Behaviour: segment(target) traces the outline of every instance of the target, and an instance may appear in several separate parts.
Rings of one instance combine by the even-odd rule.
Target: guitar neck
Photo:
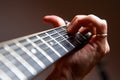
[[[36,75],[44,70],[56,61],[68,53],[77,48],[81,48],[84,45],[89,41],[90,36],[89,34],[85,34],[83,35],[79,33],[80,34],[72,35],[68,35],[66,31],[66,26],[62,26],[64,27],[55,28],[45,31],[38,33],[37,33],[27,36],[12,40],[4,42],[0,44],[0,80],[24,80],[31,79],[36,76]]]

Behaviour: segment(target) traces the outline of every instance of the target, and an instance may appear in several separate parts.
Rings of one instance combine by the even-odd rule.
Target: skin
[[[62,58],[58,61],[57,61],[55,65],[55,69],[53,71],[48,77],[46,80],[82,80],[89,71],[110,51],[110,48],[107,39],[107,37],[99,37],[95,35],[98,34],[107,34],[107,24],[106,20],[100,18],[94,15],[76,15],[69,24],[67,29],[68,33],[73,34],[77,33],[78,31],[82,33],[90,31],[92,34],[92,36],[88,44],[87,44],[81,49],[75,52],[69,54],[69,55]],[[55,27],[60,26],[64,26],[65,24],[63,19],[57,16],[53,15],[47,15],[49,16],[45,16],[44,19],[45,22],[53,24]]]

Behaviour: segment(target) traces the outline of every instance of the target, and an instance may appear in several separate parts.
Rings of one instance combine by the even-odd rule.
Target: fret
[[[57,33],[50,35],[54,38],[61,36]]]
[[[50,48],[45,44],[40,44],[42,45],[38,45],[40,49],[41,48],[43,50],[48,49],[46,48]]]
[[[0,58],[1,56],[0,61],[4,63],[4,65],[6,65],[15,75],[16,73],[16,75],[19,79],[26,80],[28,78],[15,66],[6,58],[2,55],[0,53]],[[20,75],[17,75],[18,74]]]
[[[43,54],[39,51],[33,46],[31,45],[33,44],[27,44],[29,45],[24,45],[27,49],[33,53],[40,61],[43,61],[41,62],[47,66],[48,66],[52,63],[43,55],[41,55]],[[33,51],[32,52],[32,50],[33,50]]]
[[[42,42],[43,41],[50,49],[51,47],[51,51],[52,49],[55,53],[56,54],[60,57],[62,56],[53,48],[44,40],[38,36],[39,40],[40,38]],[[47,32],[46,35],[48,35]]]
[[[30,35],[26,36],[22,38],[15,39],[11,41],[8,41],[6,45],[5,42],[0,45],[0,79],[15,80],[22,80],[31,79],[36,75],[41,72],[46,68],[52,64],[54,62],[65,55],[66,54],[76,48],[81,48],[87,41],[90,37],[90,35],[77,34],[75,35],[69,35],[66,31],[66,26],[62,26],[64,27],[60,27],[52,29],[38,33],[37,33]],[[20,75],[17,75],[18,74]]]
[[[46,36],[46,33],[42,33],[38,34],[39,38],[40,36],[41,38]]]
[[[0,65],[2,66],[0,66],[2,74],[1,72],[0,75],[1,79],[2,77],[5,78],[1,75],[3,74],[6,75],[6,79],[7,77],[7,76],[13,80],[14,79],[15,80],[19,80],[19,79],[16,75],[16,74],[12,72],[10,68],[5,65],[0,61]],[[3,78],[2,80],[4,80]]]
[[[47,31],[48,34],[51,35],[55,33],[55,30],[54,29],[52,30]]]
[[[58,27],[58,28],[53,29],[58,32],[59,32],[63,31],[62,27]]]
[[[58,37],[54,39],[58,42],[59,42],[65,39],[61,36]]]
[[[0,71],[1,75],[0,76],[0,80],[12,80],[6,73],[1,70]]]
[[[52,39],[48,36],[43,38],[41,38],[45,41],[51,40]]]
[[[51,63],[47,58],[40,53],[36,52],[39,53],[34,55],[36,56],[48,67]]]
[[[68,34],[65,32],[67,31],[62,31],[60,32],[59,33],[59,34],[64,35]]]
[[[57,41],[56,40],[53,36],[51,36],[48,34],[54,41],[58,44],[67,52],[69,51],[62,45]],[[47,33],[46,32],[46,34],[47,34]],[[60,36],[60,35],[59,34],[59,36]],[[57,37],[58,37],[58,36],[57,35]]]
[[[30,40],[34,40],[38,38],[35,36],[30,36],[29,38]]]
[[[46,49],[45,52],[51,57],[53,57],[51,58],[55,61],[54,62],[60,58],[61,56],[56,55],[56,53],[50,48]],[[55,49],[54,48],[54,50],[55,50]]]
[[[7,46],[11,46],[9,47],[14,46],[16,45],[16,44],[12,42],[7,44],[9,45]]]
[[[9,54],[9,57],[7,57],[8,59],[11,58],[13,56],[12,60],[14,60],[17,61],[16,63],[19,63],[20,62],[20,64],[22,64],[27,70],[26,70],[26,73],[27,71],[30,71],[30,72],[33,75],[37,74],[36,70],[33,67],[26,62],[26,60],[23,59],[20,55],[19,53],[17,54],[17,51],[20,50],[22,51],[21,48],[19,48],[16,46],[15,50],[14,48],[10,47],[9,46],[5,45],[5,48],[7,51],[11,53],[8,53]],[[10,54],[12,55],[11,57]],[[17,60],[14,59],[17,59]],[[15,46],[15,45],[14,46]],[[17,60],[18,60],[18,61]],[[18,62],[19,61],[19,62]],[[18,67],[18,66],[17,67]]]
[[[2,54],[14,65],[15,65],[20,71],[26,75],[26,77],[32,77],[33,76],[32,73],[30,72],[31,69],[29,68],[29,66],[25,65],[26,67],[24,67],[24,65],[21,64],[25,62],[20,63],[15,57],[13,57],[10,53],[7,52],[7,53]],[[27,70],[27,69],[29,69]],[[7,54],[7,55],[6,54]],[[16,57],[17,57],[17,56]],[[31,67],[31,66],[30,66]],[[26,68],[27,67],[27,68]],[[29,70],[29,71],[28,71]],[[34,75],[35,75],[35,74]]]
[[[22,43],[22,44],[27,42],[27,40],[26,39],[22,39],[17,42],[21,43]]]
[[[21,47],[21,49],[27,53],[27,54],[39,65],[43,70],[46,66],[34,55],[24,46],[18,42],[17,41],[17,46]]]
[[[63,50],[63,47],[62,47],[58,44],[51,46],[62,55],[62,56],[66,54],[67,53],[64,48]]]
[[[33,42],[38,45],[43,43],[42,42],[41,40],[37,40]]]
[[[5,53],[3,52],[7,52],[6,51],[3,46],[0,46],[0,54]]]
[[[12,49],[17,49],[18,47],[15,42],[11,41],[13,42],[11,42],[7,44],[6,45]]]
[[[72,47],[74,46],[70,44],[67,40],[63,40],[62,42],[59,42],[69,51],[73,50],[75,47]]]
[[[42,70],[42,69],[30,56],[25,52],[21,49],[22,50],[18,49],[20,50],[15,50],[17,54],[18,52],[20,56],[26,61],[27,61],[27,63],[33,67],[35,69],[36,73]],[[28,67],[30,70],[30,71],[32,70]]]
[[[32,42],[28,39],[26,40],[29,42],[38,50],[51,62],[53,63],[53,59],[40,48],[34,43]],[[42,41],[42,40],[41,39],[41,41]]]
[[[0,46],[0,51],[4,49],[4,47],[2,46]]]
[[[61,32],[59,31],[60,32],[56,31],[60,36],[64,38],[64,40],[66,40],[68,44],[66,45],[70,44],[68,45],[74,48],[76,47],[67,40],[69,37],[65,29],[64,31],[60,31],[63,33],[59,33]],[[66,47],[65,48],[67,47],[68,48],[68,47],[64,45],[62,45]],[[62,28],[62,30],[63,30],[63,29]],[[63,35],[64,35],[64,36],[63,37]],[[68,49],[68,50],[69,50],[70,49]],[[72,50],[72,49],[71,48],[71,50]]]

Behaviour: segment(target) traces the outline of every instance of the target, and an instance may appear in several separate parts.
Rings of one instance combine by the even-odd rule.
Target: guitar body
[[[85,34],[80,34],[80,33],[73,35],[69,35],[66,31],[66,26],[62,26],[64,27],[55,28],[45,31],[37,33],[23,37],[0,43],[0,80],[28,80],[35,79],[36,76],[40,74],[44,73],[45,69],[46,69],[49,67],[56,61],[67,54],[76,49],[79,49],[83,47],[89,40],[91,35],[89,33]],[[39,79],[42,80],[42,79],[43,78]]]

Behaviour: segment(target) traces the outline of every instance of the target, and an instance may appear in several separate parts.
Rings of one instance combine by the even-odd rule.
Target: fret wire
[[[59,42],[59,43],[63,41],[65,41],[65,39],[57,42]],[[50,48],[48,47],[46,48],[43,49],[46,50]],[[53,46],[57,45],[57,43],[56,43],[51,46]],[[41,45],[44,44],[43,42]],[[48,40],[48,42],[49,42],[49,41]]]
[[[26,80],[28,78],[15,66],[7,59],[2,55],[0,53],[0,58],[1,56],[0,61],[2,61],[15,75],[16,73],[16,75],[19,79]],[[5,62],[6,62],[6,63],[5,64]],[[18,76],[18,74],[19,74],[19,75]]]
[[[26,40],[31,43],[34,47],[40,51],[49,61],[53,63],[54,62],[52,58],[47,54],[40,48],[37,46],[36,45],[36,44],[32,42],[28,39]],[[37,35],[37,37],[38,37],[38,36]]]
[[[55,32],[50,34],[47,32],[49,35],[53,35],[56,34],[55,30],[53,31]]]
[[[15,57],[13,56],[9,52],[8,53],[4,53],[3,56],[5,56],[14,65],[15,65],[21,72],[25,74],[28,79],[31,76],[32,77],[33,76],[32,73],[25,68],[24,65],[21,64]],[[12,75],[9,69],[8,70],[7,67],[2,64],[3,66],[0,68],[3,69],[9,76],[11,76],[11,77],[13,79],[13,78],[17,78],[15,76],[11,76]],[[7,54],[7,55],[6,54]],[[16,57],[17,57],[17,56]],[[6,69],[5,68],[6,68]],[[11,74],[11,75],[10,74]],[[14,75],[14,74],[13,74]]]
[[[51,46],[53,46],[57,45],[57,42],[59,43],[66,40],[65,38],[62,40],[58,41],[56,40],[56,43]],[[45,43],[41,43],[37,46],[43,45]],[[49,41],[45,41],[48,43],[53,40],[47,40]],[[58,38],[61,37],[63,36],[57,36],[59,37],[53,38],[56,39]],[[49,48],[49,47],[45,48],[43,49],[45,50]]]
[[[11,79],[18,80],[19,80],[19,79],[14,72],[12,72],[10,68],[5,65],[4,64],[4,63],[0,61],[0,66],[1,64],[0,68],[2,71],[6,73],[6,75],[8,75]],[[7,62],[6,63],[7,65]]]
[[[57,42],[60,42],[56,40],[58,38],[63,36],[58,36],[54,38],[50,37]],[[47,43],[51,41],[53,40],[48,40],[46,41]],[[43,42],[41,45],[44,44]],[[62,41],[62,40],[61,39],[61,41]]]
[[[57,33],[53,33],[49,34],[47,30],[44,34],[46,34],[46,33],[50,35],[53,35]],[[48,36],[46,35],[44,36],[41,37],[44,38]],[[61,32],[65,30],[60,30],[62,31],[58,31]],[[55,32],[57,31],[53,29]],[[61,26],[60,28],[62,28]],[[40,34],[42,34],[41,32]]]
[[[41,38],[45,41],[50,40],[52,39],[48,36],[44,38]]]
[[[41,37],[41,38],[46,38],[46,37],[49,37],[46,35]],[[56,33],[50,34],[52,35]],[[47,32],[43,34],[46,34]],[[40,37],[40,36],[39,36]]]
[[[17,44],[16,42],[17,46],[21,47],[21,49],[27,53],[39,66],[43,69],[46,67],[35,55],[31,54],[31,53],[28,49],[18,42],[16,40]]]
[[[68,40],[63,37],[63,34],[62,36],[59,32],[55,31],[60,35],[70,44],[71,44],[72,47],[76,47],[68,41]]]
[[[62,45],[61,44],[48,34],[46,35],[48,35],[55,41],[56,41],[56,43],[60,45],[67,53],[69,51]]]
[[[31,40],[33,40],[37,39],[37,37],[33,35],[34,36],[27,37]]]
[[[60,43],[66,40],[64,39],[60,41],[56,41]],[[43,49],[46,50],[50,48],[48,47],[46,48]],[[51,46],[53,46],[57,45],[57,43],[56,43]],[[50,41],[46,41],[47,43],[52,40],[48,40]],[[44,44],[43,42],[41,45]],[[39,46],[40,46],[40,45],[39,44]]]
[[[0,71],[0,80],[12,80],[6,73],[1,70]]]
[[[40,48],[35,43],[31,42],[31,40],[28,39],[27,41],[30,43],[26,45],[24,45],[30,51],[47,66],[54,62],[53,61],[51,62],[45,55],[43,55],[43,53],[41,53],[41,51],[38,48]],[[29,41],[28,40],[29,40]],[[30,42],[29,41],[30,41]],[[46,52],[45,52],[46,53]],[[49,56],[48,57],[49,57]]]
[[[4,53],[5,51],[4,50],[0,50],[0,54]]]
[[[39,46],[44,44],[46,43],[41,42],[43,43],[39,43]],[[47,43],[53,40],[51,39],[46,41]],[[54,39],[61,37],[59,36]],[[38,40],[39,40],[39,39],[38,38]],[[36,39],[36,41],[37,41],[37,40]],[[35,44],[35,41],[34,42]]]
[[[59,28],[53,29],[58,32],[59,32],[63,31],[62,27],[57,27]]]
[[[53,30],[47,31],[47,33],[51,35],[55,33],[55,32],[54,28]]]
[[[5,46],[8,51],[12,53],[10,54],[15,57],[24,67],[34,75],[38,74],[37,73],[35,69],[28,63],[19,55],[13,50],[11,49],[13,48],[11,48],[7,45]]]
[[[49,34],[47,33],[47,35],[54,35],[54,34],[58,33],[60,36],[56,37],[56,38],[53,38],[50,36],[51,38],[54,39],[57,43],[53,44],[52,46],[57,45],[57,43],[59,43],[63,49],[64,47],[62,44],[60,44],[60,42],[65,41],[66,40],[68,43],[71,43],[68,40],[66,40],[66,38],[63,37],[63,35],[60,34],[59,32],[65,31],[64,30],[61,30],[57,32],[56,30],[53,29],[56,33]],[[15,43],[20,46],[19,47],[24,47],[24,48],[21,49],[24,50],[26,52],[25,50],[27,50],[27,53],[26,54],[31,54],[29,50],[27,50],[27,48],[26,49],[24,49],[25,48],[22,44],[19,43]],[[55,40],[55,39],[61,36],[62,37],[65,39],[58,42],[57,42],[57,40]],[[37,46],[36,45],[37,49],[42,52],[42,54],[46,54],[46,52],[45,52]],[[34,40],[29,40],[29,39],[27,39],[27,42],[28,40],[31,42],[31,41],[38,41],[35,38]],[[47,43],[49,45],[48,42],[52,40],[48,40],[48,41],[47,40],[45,44]],[[34,47],[36,44],[35,44],[32,42],[32,46],[34,44]],[[44,44],[44,42],[43,43],[40,43],[40,45]],[[66,51],[69,51],[65,47]],[[45,38],[46,36],[44,36],[42,38]],[[34,37],[36,34],[33,35]],[[49,49],[47,48],[44,50]],[[47,32],[47,31],[44,31],[44,32]],[[39,36],[36,36],[40,38]],[[38,32],[37,34],[39,34]],[[32,56],[30,56],[31,58]],[[27,36],[30,37],[30,36]],[[36,62],[37,60],[35,61]],[[53,62],[53,61],[50,61]],[[15,40],[17,42],[16,40]],[[53,49],[54,50],[54,48]],[[64,29],[64,28],[63,28]],[[63,46],[63,47],[62,47]],[[44,52],[44,53],[43,52]],[[59,54],[60,55],[60,54]],[[46,57],[46,56],[45,56]],[[51,58],[51,57],[50,57]]]
[[[24,41],[27,40],[23,38],[23,39],[20,40],[20,44],[21,42],[25,42],[26,43],[21,43],[25,45],[26,44],[28,44]],[[30,37],[35,36],[35,34],[31,35],[33,36],[28,36]],[[31,40],[33,41],[37,41],[36,38],[35,40]],[[41,37],[44,38],[48,36],[46,36]],[[54,34],[50,34],[53,35],[57,33],[52,33]],[[36,33],[39,34],[43,34],[41,33]],[[60,32],[63,31],[62,29]],[[47,34],[47,31],[43,31],[46,32]],[[54,29],[53,30],[56,32]],[[57,38],[60,36],[56,37]],[[62,28],[61,26],[60,28]],[[50,31],[49,29],[48,31]],[[43,42],[42,44],[44,44]]]
[[[64,39],[60,41],[56,41],[59,43],[64,42],[62,41],[66,41],[66,39]],[[51,46],[53,46],[57,45],[57,43],[56,43]],[[49,48],[45,48],[44,50],[45,50]],[[49,42],[49,41],[48,40],[48,42]]]
[[[61,57],[61,56],[55,49],[51,47],[48,43],[38,36],[36,36],[40,39],[50,48],[60,57]],[[46,34],[48,35],[47,32]]]
[[[38,39],[39,40],[32,41],[36,44],[42,44],[42,41]]]

